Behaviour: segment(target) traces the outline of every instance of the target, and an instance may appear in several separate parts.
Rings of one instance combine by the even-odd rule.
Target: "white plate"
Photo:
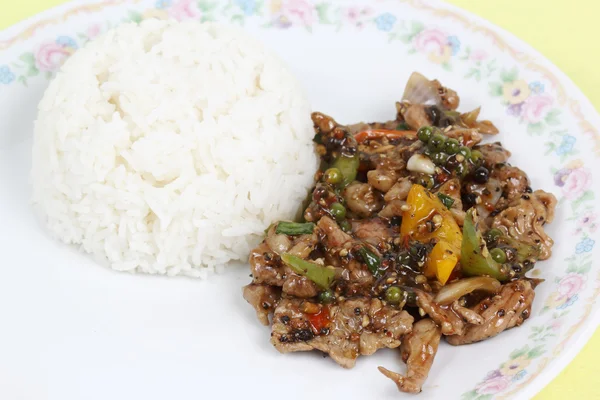
[[[482,399],[532,396],[570,361],[598,325],[598,305],[593,301],[600,292],[598,254],[598,183],[600,146],[599,117],[577,88],[555,67],[529,47],[487,22],[448,5],[421,1],[359,2],[234,0],[230,2],[175,0],[127,2],[114,1],[81,1],[53,9],[0,33],[0,280],[0,399],[143,399],[316,398],[377,399],[405,397],[375,369],[378,364],[401,369],[398,352],[386,351],[361,359],[354,370],[344,370],[316,354],[278,354],[269,343],[269,331],[255,320],[254,312],[241,297],[241,286],[249,282],[247,266],[233,268],[206,281],[129,275],[106,270],[75,250],[51,241],[37,225],[28,204],[31,136],[36,107],[50,76],[63,59],[86,40],[114,23],[156,15],[240,23],[282,56],[304,84],[315,108],[346,122],[393,117],[395,104],[411,71],[417,70],[458,90],[463,111],[483,104],[483,117],[493,120],[502,132],[500,138],[514,154],[512,162],[528,172],[535,187],[554,192],[561,199],[556,218],[548,230],[556,241],[553,258],[537,265],[545,283],[539,287],[531,318],[521,327],[479,344],[455,348],[442,344],[421,398]]]

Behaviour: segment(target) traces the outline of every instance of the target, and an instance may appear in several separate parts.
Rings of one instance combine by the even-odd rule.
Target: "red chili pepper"
[[[366,140],[378,139],[381,138],[386,137],[389,139],[396,139],[406,137],[415,138],[417,133],[418,132],[409,130],[405,131],[385,129],[369,129],[358,133],[354,136],[358,143],[361,143]]]
[[[435,180],[439,183],[442,184],[449,180],[450,176],[451,175],[441,172],[443,173],[440,173],[435,176]]]
[[[329,306],[325,305],[321,309],[318,313],[314,314],[306,314],[306,317],[310,324],[314,334],[316,335],[320,334],[322,329],[327,327],[330,322],[330,313]]]

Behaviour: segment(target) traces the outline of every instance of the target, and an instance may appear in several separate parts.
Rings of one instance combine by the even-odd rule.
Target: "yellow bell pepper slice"
[[[425,275],[430,278],[435,276],[442,285],[446,283],[450,277],[458,261],[458,253],[448,242],[440,241],[433,248],[427,260],[425,270]]]
[[[401,228],[401,234],[423,242],[427,242],[433,239],[443,240],[448,242],[457,249],[460,249],[462,238],[461,230],[449,211],[441,202],[438,197],[431,193],[421,185],[415,184],[410,189],[407,199],[407,203],[411,208],[403,213]],[[426,224],[428,220],[432,220],[436,214],[441,216],[441,222],[437,228],[431,232],[427,229],[419,229],[420,225]]]
[[[407,199],[407,204],[411,207],[404,212],[400,229],[402,236],[422,242],[438,241],[428,258],[425,269],[425,275],[431,278],[436,276],[442,285],[446,283],[458,261],[462,239],[462,231],[447,208],[441,202],[439,198],[420,185],[414,184],[410,189]]]

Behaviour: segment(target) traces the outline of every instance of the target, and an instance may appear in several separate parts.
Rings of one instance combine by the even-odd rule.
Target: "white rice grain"
[[[63,242],[77,245],[116,270],[157,274],[205,277],[207,271],[221,267],[233,260],[246,260],[250,249],[259,242],[266,227],[276,220],[293,218],[312,185],[317,162],[311,140],[313,135],[309,104],[298,82],[281,62],[247,34],[226,26],[188,22],[147,20],[139,24],[126,24],[108,32],[82,47],[65,63],[40,102],[34,137],[32,176],[34,205],[41,213],[50,232]]]

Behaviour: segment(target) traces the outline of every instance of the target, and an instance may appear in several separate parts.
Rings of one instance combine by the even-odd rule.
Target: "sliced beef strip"
[[[282,290],[285,294],[296,297],[301,298],[309,298],[317,296],[319,292],[319,290],[315,283],[309,279],[305,277],[294,274],[289,274],[286,279],[283,285]]]
[[[482,223],[482,228],[486,227],[492,222],[488,220],[493,211],[504,208],[506,204],[506,200],[502,198],[503,194],[503,183],[495,178],[489,178],[487,182],[482,184],[483,183],[468,182],[464,184],[462,189],[466,195],[465,198],[469,200],[463,203],[465,208],[475,207]]]
[[[406,376],[390,371],[383,367],[378,367],[379,371],[395,382],[400,391],[410,393],[420,393],[423,385],[428,375],[434,360],[442,334],[441,330],[433,320],[427,318],[416,322],[413,326],[413,331],[404,337],[401,347],[402,358],[407,363],[407,371]]]
[[[451,308],[435,303],[432,295],[423,291],[415,290],[417,297],[417,305],[434,321],[441,327],[441,332],[445,335],[460,335],[464,333],[465,329],[465,323]]]
[[[360,355],[371,355],[378,349],[386,347],[395,348],[400,345],[400,338],[412,329],[413,317],[406,312],[384,305],[379,299],[370,299],[366,297],[360,297],[344,300],[338,304],[328,306],[329,324],[316,333],[308,315],[301,311],[304,306],[300,299],[282,299],[274,312],[271,342],[277,350],[283,353],[302,351],[319,350],[326,353],[342,367],[351,368],[355,365],[356,358]]]
[[[264,242],[252,250],[249,259],[250,267],[255,283],[261,283],[278,286],[282,286],[285,280],[284,276],[285,274],[282,267],[282,262],[279,256],[273,252],[266,242]]]
[[[484,164],[488,167],[492,167],[497,164],[506,163],[511,155],[510,151],[503,148],[500,142],[496,142],[475,146],[474,149],[478,150],[482,153]]]
[[[395,170],[391,169],[380,168],[376,168],[367,172],[367,182],[374,188],[384,193],[388,192],[397,180],[398,178],[398,174]]]
[[[477,342],[495,336],[503,331],[522,324],[529,316],[531,311],[531,307],[535,294],[532,284],[526,280],[519,280],[504,285],[498,295],[484,300],[472,309],[481,315],[484,320],[483,324],[479,325],[469,325],[464,333],[460,335],[449,336],[445,339],[452,345],[462,345]]]
[[[383,202],[380,193],[374,190],[372,186],[366,183],[355,181],[348,186],[344,191],[344,196],[348,209],[360,218],[367,218],[371,216],[382,208]]]
[[[378,218],[372,218],[374,219],[362,220],[357,220],[352,223],[352,230],[355,237],[375,246],[388,241],[388,240],[394,236],[394,233],[384,221]]]
[[[406,203],[405,201],[413,184],[409,176],[398,178],[398,180],[384,196],[385,205],[378,215],[384,218],[391,218],[395,216],[402,216],[403,212],[402,208]]]
[[[412,128],[416,130],[423,126],[428,126],[433,125],[429,115],[426,110],[427,106],[419,104],[415,104],[397,103],[397,107],[399,116],[404,119],[407,124]]]
[[[338,282],[338,287],[344,296],[349,296],[360,295],[369,293],[374,281],[373,274],[369,271],[367,266],[353,257],[347,257],[354,248],[364,246],[364,242],[355,239],[348,234],[342,231],[335,221],[328,217],[323,217],[317,224],[317,232],[321,242],[326,250],[325,260],[327,265],[331,265],[342,268],[341,278]],[[345,257],[340,255],[345,253]]]
[[[383,193],[388,192],[402,174],[406,167],[406,162],[403,158],[400,150],[404,147],[387,143],[387,145],[381,145],[375,148],[372,148],[375,143],[372,143],[370,147],[361,146],[361,150],[366,150],[368,155],[369,168],[373,168],[367,172],[367,182],[374,188]],[[405,141],[408,146],[415,141]]]
[[[475,311],[465,307],[461,306],[457,300],[452,305],[452,309],[461,317],[470,324],[477,325],[481,325],[485,322],[483,318]]]
[[[551,249],[553,245],[553,240],[545,233],[543,226],[548,222],[552,222],[554,215],[554,211],[557,201],[554,195],[537,189],[534,193],[524,195],[516,201],[515,205],[506,209],[493,218],[492,227],[497,228],[520,242],[535,246],[539,246],[540,252],[538,258],[543,261],[551,256]]]
[[[317,222],[317,227],[321,236],[320,241],[329,249],[333,249],[340,248],[347,244],[351,245],[355,240],[348,234],[342,231],[338,224],[332,219],[328,217],[323,217]]]
[[[517,167],[511,166],[507,164],[498,164],[491,170],[490,179],[495,179],[501,183],[502,187],[502,194],[501,198],[496,205],[496,210],[502,210],[516,201],[523,195],[531,191],[530,186],[530,181],[526,173]]]
[[[403,177],[398,179],[398,180],[390,189],[384,196],[384,201],[389,202],[395,200],[402,200],[402,201],[406,200],[409,192],[413,184],[409,177]]]
[[[392,200],[387,202],[385,206],[378,214],[379,217],[385,218],[402,217],[404,212],[403,207],[407,204],[406,201],[400,200]]]
[[[281,295],[281,289],[274,286],[251,283],[243,288],[243,296],[246,301],[253,306],[256,311],[257,316],[260,322],[264,325],[269,325],[269,314],[274,310]]]

